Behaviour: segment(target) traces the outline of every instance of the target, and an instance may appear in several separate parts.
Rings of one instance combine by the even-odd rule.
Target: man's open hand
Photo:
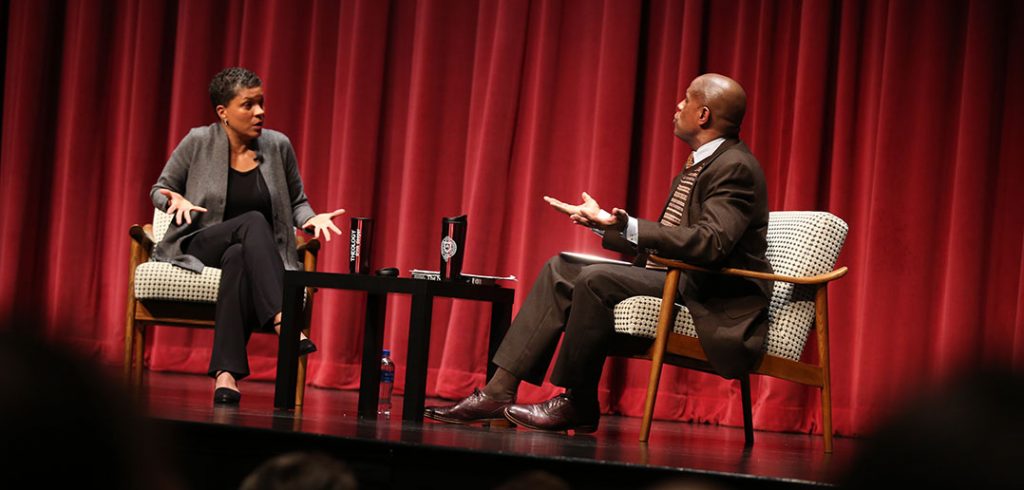
[[[624,210],[614,207],[612,213],[603,210],[597,201],[592,198],[588,193],[584,192],[581,195],[583,202],[577,205],[569,204],[548,196],[544,196],[544,200],[557,210],[568,215],[573,222],[582,226],[604,230],[613,229],[620,231],[625,229],[629,216]]]

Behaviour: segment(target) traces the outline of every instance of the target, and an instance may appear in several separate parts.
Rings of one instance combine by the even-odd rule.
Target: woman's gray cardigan
[[[156,209],[166,210],[169,200],[158,191],[164,189],[180,193],[193,204],[208,209],[205,213],[193,213],[191,225],[183,221],[180,227],[172,221],[164,237],[154,248],[153,256],[155,260],[167,262],[198,273],[202,271],[203,265],[196,257],[184,254],[181,249],[182,241],[204,228],[222,222],[226,203],[230,155],[227,135],[218,122],[209,126],[193,128],[172,153],[150,194]],[[298,270],[300,266],[296,255],[295,227],[304,223],[315,215],[304,192],[293,147],[285,134],[266,129],[255,141],[259,169],[269,189],[273,218],[273,232],[279,253],[287,270]]]

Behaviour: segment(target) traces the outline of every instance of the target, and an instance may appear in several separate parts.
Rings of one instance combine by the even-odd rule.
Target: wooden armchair
[[[848,268],[833,269],[848,230],[847,223],[826,212],[772,212],[769,219],[767,256],[774,269],[773,274],[736,269],[710,270],[658,257],[651,259],[669,268],[661,297],[635,296],[620,302],[615,308],[615,329],[623,347],[614,354],[652,360],[640,437],[641,442],[648,441],[661,371],[664,363],[711,372],[705,353],[701,347],[688,310],[675,302],[681,271],[689,270],[773,280],[775,285],[769,309],[769,329],[765,343],[765,354],[751,372],[817,387],[821,390],[824,448],[825,452],[832,452],[832,432],[827,289],[829,283],[844,276]],[[746,445],[753,445],[753,435],[749,375],[740,379]],[[818,356],[814,362],[800,361],[811,327],[817,331]],[[639,337],[655,341],[634,342]]]
[[[150,257],[154,244],[163,238],[172,217],[159,210],[154,210],[153,224],[135,225],[128,230],[131,240],[125,335],[124,378],[132,387],[141,385],[145,339],[147,326],[167,326],[209,328],[214,327],[214,311],[221,275],[220,269],[207,267],[199,274],[177,268],[168,263],[152,261]],[[297,249],[298,257],[305,271],[315,271],[320,242],[316,239],[307,239],[299,235]],[[302,406],[304,392],[307,358],[302,356],[299,363],[296,397],[296,405]],[[315,290],[307,287],[304,307],[305,325],[310,325]],[[261,333],[274,333],[273,330],[256,330]],[[308,326],[304,333],[309,336]]]

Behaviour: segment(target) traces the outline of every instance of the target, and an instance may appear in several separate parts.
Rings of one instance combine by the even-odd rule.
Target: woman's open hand
[[[345,209],[338,209],[329,213],[320,213],[309,219],[301,228],[309,230],[311,227],[313,233],[316,238],[320,238],[322,232],[325,238],[328,243],[331,239],[330,230],[336,234],[341,235],[340,229],[336,227],[332,219],[345,213]]]
[[[168,198],[167,214],[174,214],[176,224],[180,226],[183,218],[190,225],[192,222],[191,212],[207,212],[206,208],[194,205],[180,194],[176,192],[161,188],[158,192]]]

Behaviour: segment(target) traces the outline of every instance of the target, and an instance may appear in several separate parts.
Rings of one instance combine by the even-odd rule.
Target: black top
[[[224,216],[224,221],[253,210],[258,211],[262,214],[269,224],[273,225],[271,203],[268,187],[257,166],[256,168],[244,173],[229,167],[227,198]]]

